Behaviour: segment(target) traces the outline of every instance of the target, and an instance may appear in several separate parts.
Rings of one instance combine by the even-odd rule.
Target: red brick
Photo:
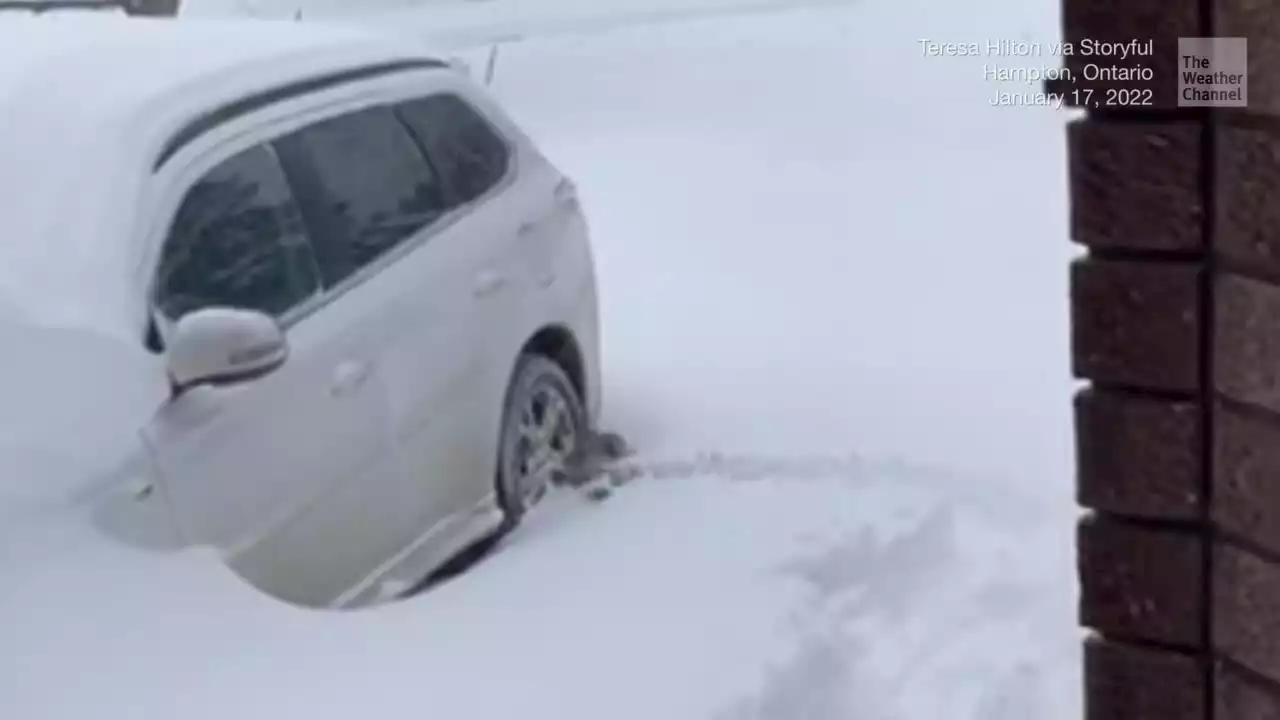
[[[1068,124],[1068,146],[1071,237],[1075,242],[1094,248],[1110,248],[1179,251],[1198,250],[1203,244],[1201,227],[1204,217],[1200,148],[1204,133],[1199,123],[1111,123],[1094,120],[1078,120]]]
[[[1213,609],[1213,641],[1218,651],[1260,674],[1280,683],[1280,567],[1238,547],[1219,543],[1214,550]]]
[[[1259,413],[1245,415],[1226,407],[1215,407],[1215,424],[1213,476],[1214,487],[1212,515],[1218,526],[1236,536],[1245,538],[1280,554],[1280,419],[1266,417]]]
[[[1092,514],[1081,521],[1076,538],[1080,587],[1080,623],[1108,635],[1192,647],[1201,645],[1203,633],[1203,575],[1204,539],[1192,532],[1148,528]]]
[[[1201,411],[1199,403],[1171,401],[1089,388],[1076,396],[1077,498],[1083,506],[1130,516],[1170,519],[1195,519],[1201,511],[1202,490],[1200,481],[1202,452]]]
[[[1145,649],[1096,637],[1086,639],[1084,652],[1085,720],[1204,720],[1206,674],[1202,669],[1202,663],[1194,656]]]
[[[1066,67],[1071,70],[1076,80],[1071,87],[1100,89],[1106,87],[1153,88],[1156,107],[1171,108],[1177,106],[1177,38],[1203,36],[1197,0],[1125,0],[1124,4],[1113,0],[1062,0],[1062,21],[1063,39],[1079,45],[1086,40],[1124,43],[1153,39],[1155,53],[1151,56],[1089,56],[1078,53],[1062,58]],[[1152,69],[1153,81],[1115,82],[1089,82],[1082,76],[1086,63],[1131,68],[1139,65]]]
[[[1280,413],[1280,287],[1230,275],[1216,277],[1215,300],[1215,384],[1218,391],[1231,398]]]
[[[1194,391],[1199,387],[1199,357],[1200,319],[1198,282],[1200,266],[1189,263],[1142,263],[1089,258],[1075,261],[1071,268],[1073,372],[1080,378],[1146,389]]]
[[[1251,274],[1260,274],[1267,277],[1280,277],[1280,131],[1233,127],[1223,125],[1217,132],[1217,183],[1214,246],[1215,253],[1231,267],[1247,268]]]
[[[1280,697],[1275,688],[1265,687],[1247,680],[1241,674],[1226,666],[1220,664],[1215,671],[1215,712],[1213,720],[1280,720]]]
[[[1214,0],[1215,24],[1213,35],[1221,37],[1243,37],[1248,39],[1248,109],[1253,113],[1280,114],[1280,74],[1274,70],[1280,66],[1280,16],[1274,3],[1255,0]]]

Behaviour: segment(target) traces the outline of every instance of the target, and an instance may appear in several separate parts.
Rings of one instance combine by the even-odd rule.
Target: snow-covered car
[[[95,23],[0,22],[0,332],[6,357],[0,379],[7,416],[0,431],[0,563],[17,561],[7,550],[42,544],[18,533],[52,508],[75,510],[102,540],[157,551],[212,547],[237,576],[274,598],[305,607],[350,608],[393,598],[476,543],[514,526],[591,434],[600,406],[596,283],[588,234],[575,189],[484,90],[413,41],[357,30],[260,21],[185,22],[123,18]],[[5,585],[23,582],[15,566],[5,568]]]

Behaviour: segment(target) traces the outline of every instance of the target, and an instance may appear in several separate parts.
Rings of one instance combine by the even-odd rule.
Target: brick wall
[[[1157,108],[1095,111],[1068,126],[1072,239],[1089,252],[1071,268],[1073,370],[1090,384],[1075,397],[1079,502],[1090,511],[1078,528],[1080,623],[1092,631],[1085,648],[1086,717],[1090,720],[1280,720],[1280,121],[1270,119],[1280,113],[1280,4],[1269,0],[1062,0],[1064,40],[1155,40],[1158,56],[1143,61],[1155,69]],[[1250,38],[1249,109],[1244,111],[1176,109],[1174,62],[1178,36],[1242,36]]]

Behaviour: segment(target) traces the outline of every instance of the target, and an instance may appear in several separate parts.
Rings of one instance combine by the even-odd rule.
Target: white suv
[[[0,197],[0,334],[10,358],[0,388],[9,406],[0,451],[10,475],[0,480],[0,516],[35,510],[35,498],[85,504],[94,523],[119,539],[152,547],[212,545],[241,577],[279,599],[310,607],[353,607],[393,597],[480,539],[514,525],[589,438],[600,407],[596,285],[586,229],[573,184],[543,156],[482,88],[407,40],[287,23],[115,19],[87,24],[32,21],[0,23]]]

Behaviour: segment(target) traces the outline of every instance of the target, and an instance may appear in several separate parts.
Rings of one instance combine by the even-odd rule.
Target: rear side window
[[[297,204],[274,153],[267,146],[257,146],[230,158],[203,177],[188,191],[175,216],[160,258],[154,297],[155,306],[171,321],[200,308],[216,306],[255,310],[278,316],[313,296],[320,288],[316,265]]]
[[[404,103],[396,109],[454,193],[456,203],[466,203],[478,198],[502,180],[510,164],[510,152],[506,143],[480,114],[461,98],[450,94],[439,94]]]
[[[441,182],[410,135],[389,107],[377,107],[350,113],[302,129],[275,142],[289,172],[314,238],[318,261],[325,285],[333,286],[392,249],[441,216],[447,207]]]

